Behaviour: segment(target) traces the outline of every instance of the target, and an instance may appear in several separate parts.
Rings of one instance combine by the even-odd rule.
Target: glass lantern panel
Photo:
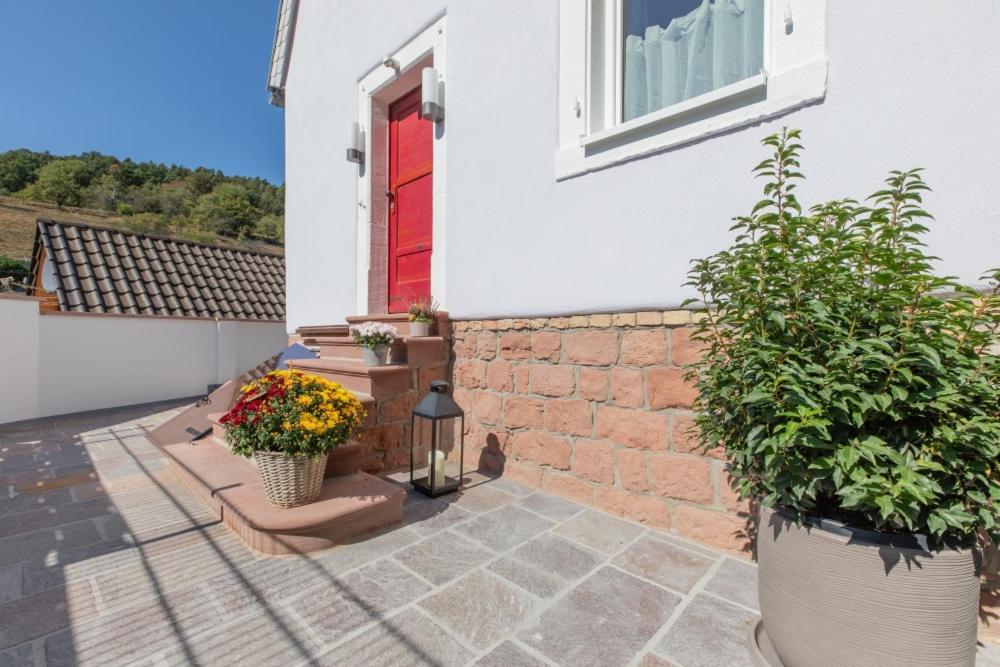
[[[414,415],[413,430],[412,472],[413,484],[436,495],[440,492],[448,492],[457,489],[460,476],[458,444],[460,440],[461,419],[449,418],[434,420]]]

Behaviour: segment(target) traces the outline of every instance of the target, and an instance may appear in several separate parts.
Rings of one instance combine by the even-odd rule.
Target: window
[[[559,149],[556,162],[557,178],[565,178],[758,121],[817,100],[826,95],[825,0],[562,0],[560,6]]]
[[[627,121],[760,74],[763,68],[764,0],[623,0],[623,50],[622,119]]]

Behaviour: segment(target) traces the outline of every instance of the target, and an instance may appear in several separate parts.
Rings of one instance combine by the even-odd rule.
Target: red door
[[[431,297],[430,278],[432,243],[432,190],[433,162],[432,158],[433,122],[418,117],[421,96],[419,87],[392,104],[389,110],[389,236],[388,309],[390,313],[406,312],[412,300]]]

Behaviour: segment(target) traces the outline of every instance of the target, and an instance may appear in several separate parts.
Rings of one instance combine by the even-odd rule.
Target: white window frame
[[[555,161],[557,180],[572,177],[684,144],[778,115],[822,99],[826,93],[827,67],[825,43],[826,0],[765,0],[764,67],[762,73],[628,121],[622,120],[622,30],[623,0],[560,0],[559,144]]]

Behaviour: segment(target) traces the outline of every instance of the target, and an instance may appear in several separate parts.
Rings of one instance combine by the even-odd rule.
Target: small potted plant
[[[321,491],[328,453],[346,443],[365,419],[365,410],[354,394],[334,382],[296,370],[283,370],[272,372],[244,386],[235,404],[219,421],[226,427],[226,439],[235,454],[253,459],[261,476],[267,498],[272,505],[285,508],[306,504],[316,499]]]
[[[410,335],[416,337],[425,337],[430,335],[430,328],[437,315],[437,304],[428,299],[418,299],[410,303],[409,309]]]
[[[977,535],[997,532],[1000,501],[1000,358],[996,354],[1000,306],[996,290],[981,292],[935,274],[922,242],[928,214],[920,207],[925,186],[918,171],[894,172],[866,206],[848,198],[804,209],[795,196],[800,175],[798,131],[786,131],[764,140],[774,154],[755,168],[767,180],[762,201],[734,224],[736,239],[729,249],[694,264],[688,284],[698,291],[701,317],[696,336],[707,346],[703,358],[690,369],[699,392],[697,424],[705,447],[723,446],[740,494],[760,504],[756,530],[761,624],[747,640],[753,657],[762,665],[768,643],[784,666],[941,664],[971,666],[975,661],[979,591]]]
[[[386,364],[390,345],[398,338],[398,330],[390,324],[374,321],[370,321],[357,325],[350,326],[350,332],[355,343],[361,349],[363,361],[366,366],[382,366]]]

